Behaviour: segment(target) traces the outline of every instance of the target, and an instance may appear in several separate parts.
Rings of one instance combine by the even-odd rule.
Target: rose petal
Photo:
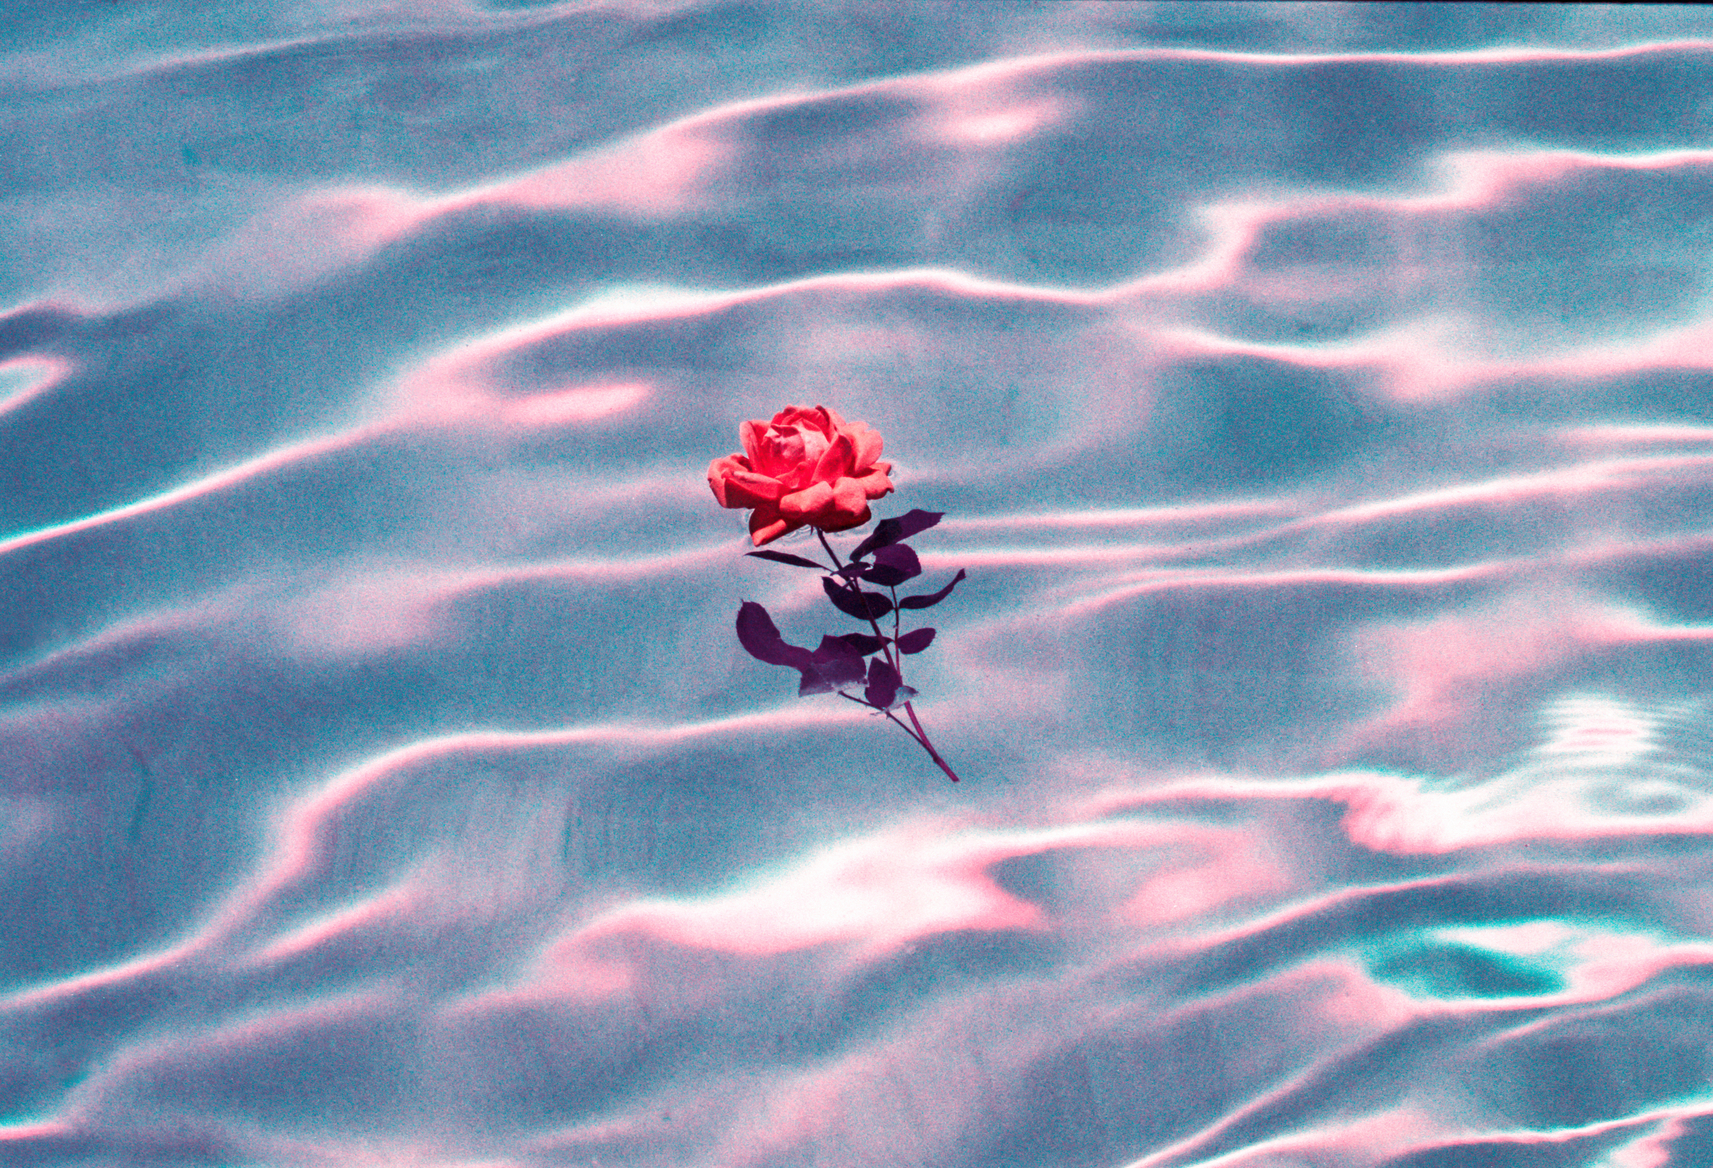
[[[857,480],[861,485],[866,498],[871,499],[879,498],[892,492],[895,488],[888,476],[891,468],[890,464],[882,463],[877,465],[873,471]]]
[[[725,490],[726,472],[725,468],[735,460],[728,456],[711,460],[707,470],[707,480],[714,496],[722,507],[730,507]]]
[[[827,455],[832,443],[829,436],[817,430],[804,427],[797,432],[801,435],[802,443],[801,467],[803,467],[802,486],[814,481],[828,481],[818,474],[816,468]]]
[[[801,432],[795,429],[783,430],[772,428],[761,440],[761,457],[754,461],[755,469],[759,472],[786,482],[799,473],[802,465],[807,457]]]
[[[866,495],[861,480],[847,477],[838,480],[833,486],[833,500],[834,508],[840,516],[853,518],[857,515],[867,511]]]
[[[756,547],[806,525],[834,532],[867,523],[872,518],[866,501],[891,493],[895,488],[889,477],[893,464],[879,461],[884,445],[880,435],[862,422],[848,422],[829,406],[787,405],[769,421],[745,420],[739,427],[745,453],[714,460],[709,466],[709,486],[723,507],[753,509],[749,525]]]
[[[739,430],[741,444],[751,465],[755,465],[760,456],[764,439],[768,431],[768,424],[760,420],[746,420],[740,424]]]
[[[840,531],[865,524],[871,516],[859,480],[844,478],[830,485],[830,497],[825,505],[816,513],[809,517],[809,522],[825,531]]]
[[[872,517],[872,511],[865,505],[861,511],[850,517],[848,521],[844,521],[825,527],[824,530],[831,531],[842,531],[861,526],[869,522]]]
[[[855,455],[853,443],[848,435],[841,433],[829,445],[814,467],[813,481],[832,483],[849,479],[855,469]]]
[[[759,547],[795,530],[804,524],[790,522],[781,517],[772,505],[755,508],[750,517],[749,526],[753,546]]]
[[[740,454],[713,459],[708,466],[708,482],[715,496],[723,507],[733,508],[751,505],[743,502],[735,502],[730,499],[726,490],[726,482],[735,475],[751,473],[749,465]]]
[[[843,429],[853,440],[855,451],[855,466],[858,471],[865,471],[874,464],[883,451],[883,439],[879,433],[857,422]]]
[[[802,490],[786,494],[778,500],[777,505],[781,514],[800,523],[812,522],[818,513],[826,509],[833,499],[833,486],[827,483],[817,482]]]
[[[754,507],[777,499],[785,493],[786,488],[775,479],[745,471],[738,471],[727,475],[726,489],[727,497],[730,501],[727,505],[733,507]]]
[[[812,407],[792,407],[794,414],[791,424],[810,429],[829,437],[837,432],[827,407],[820,405]]]

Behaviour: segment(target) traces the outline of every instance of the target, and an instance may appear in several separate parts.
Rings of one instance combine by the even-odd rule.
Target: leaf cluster
[[[792,667],[801,673],[800,696],[837,690],[862,683],[865,704],[887,711],[915,696],[916,691],[904,685],[897,670],[884,652],[889,644],[905,656],[926,650],[936,636],[934,628],[925,628],[891,636],[857,633],[824,636],[814,651],[785,642],[762,604],[745,600],[737,617],[737,635],[745,650],[762,662]],[[849,563],[822,577],[822,586],[830,602],[843,613],[870,623],[901,610],[930,608],[944,600],[967,574],[962,569],[940,590],[897,598],[861,587],[864,582],[891,590],[923,573],[918,556],[903,540],[937,524],[944,514],[913,510],[900,517],[885,520],[853,550]],[[779,551],[758,551],[749,556],[827,572],[826,565]]]

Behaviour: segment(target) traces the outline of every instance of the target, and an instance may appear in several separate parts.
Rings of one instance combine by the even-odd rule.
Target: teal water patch
[[[1562,991],[1565,984],[1559,973],[1539,962],[1466,944],[1432,942],[1392,949],[1371,959],[1369,969],[1373,977],[1396,986],[1417,997],[1454,998],[1482,998],[1545,995]]]
[[[1584,957],[1591,932],[1559,920],[1537,920],[1504,925],[1465,927],[1443,927],[1394,933],[1378,939],[1362,953],[1371,976],[1418,998],[1449,999],[1482,999],[1554,995],[1568,989],[1568,974]]]

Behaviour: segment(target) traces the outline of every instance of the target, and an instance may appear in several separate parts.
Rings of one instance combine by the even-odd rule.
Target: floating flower
[[[745,452],[712,460],[708,470],[709,485],[722,507],[753,509],[749,525],[753,545],[759,547],[806,525],[822,531],[841,531],[860,526],[872,518],[867,502],[892,492],[891,464],[878,461],[884,443],[881,436],[861,422],[848,422],[826,407],[787,406],[768,423],[751,419],[740,424],[740,436]]]
[[[878,462],[882,438],[861,423],[847,423],[829,408],[818,406],[813,410],[789,406],[766,424],[746,420],[740,429],[746,453],[712,461],[708,481],[722,507],[754,509],[749,524],[753,544],[758,547],[798,528],[811,527],[831,560],[831,567],[801,556],[772,550],[746,553],[775,562],[823,571],[822,587],[830,603],[845,615],[866,622],[872,632],[824,636],[815,650],[787,643],[761,603],[743,601],[735,624],[740,645],[759,661],[794,668],[801,676],[799,695],[831,692],[880,712],[911,736],[954,783],[959,777],[933,747],[909,700],[918,692],[903,683],[903,658],[929,648],[935,629],[901,630],[901,612],[931,607],[943,601],[967,574],[961,569],[938,591],[899,597],[895,587],[921,574],[920,558],[903,540],[939,523],[942,513],[913,510],[882,522],[850,552],[849,563],[841,563],[825,532],[848,530],[870,520],[867,500],[892,492],[889,464]],[[882,631],[880,620],[891,615],[891,635]],[[901,708],[909,721],[908,726],[892,712]],[[886,593],[863,588],[864,583],[886,588]],[[845,691],[860,688],[860,696]]]

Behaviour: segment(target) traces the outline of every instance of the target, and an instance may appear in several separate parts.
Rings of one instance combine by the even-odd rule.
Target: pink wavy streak
[[[1699,809],[1674,810],[1668,815],[1623,815],[1586,808],[1577,797],[1589,780],[1586,774],[1551,783],[1535,776],[1526,785],[1479,786],[1463,790],[1434,790],[1434,779],[1352,770],[1306,778],[1258,780],[1232,776],[1166,780],[1144,792],[1129,794],[1115,790],[1100,797],[1109,808],[1149,805],[1181,798],[1199,800],[1326,800],[1348,808],[1341,825],[1351,843],[1376,851],[1403,854],[1443,854],[1513,842],[1556,839],[1591,840],[1657,835],[1662,831],[1692,833],[1713,832],[1713,800],[1698,798]]]
[[[331,876],[340,815],[391,785],[411,782],[415,765],[470,753],[577,744],[607,744],[618,752],[666,750],[676,743],[729,736],[773,738],[781,732],[848,724],[849,714],[830,706],[789,706],[778,711],[744,715],[698,723],[661,726],[618,723],[533,732],[472,732],[416,742],[388,752],[338,777],[315,792],[286,802],[275,815],[275,844],[255,877],[211,910],[198,930],[182,941],[146,955],[1,997],[0,1009],[29,1008],[52,1004],[98,989],[126,983],[188,962],[228,960],[279,944],[282,930],[292,928],[292,903]],[[296,935],[321,937],[326,920],[295,926]],[[375,914],[355,905],[353,922],[371,922]]]
[[[1119,909],[1121,915],[1142,926],[1177,924],[1208,915],[1214,911],[1279,896],[1297,887],[1298,878],[1293,866],[1271,843],[1249,831],[1178,824],[1162,831],[1174,848],[1189,855],[1148,878]]]
[[[1190,304],[1215,292],[1236,292],[1269,304],[1314,303],[1357,295],[1408,301],[1427,287],[1427,272],[1440,272],[1445,265],[1407,256],[1423,246],[1415,236],[1438,219],[1510,206],[1534,190],[1548,189],[1584,172],[1654,171],[1713,168],[1713,151],[1675,150],[1623,157],[1557,149],[1530,153],[1461,150],[1438,159],[1445,188],[1434,194],[1390,197],[1339,194],[1269,201],[1231,201],[1208,205],[1200,212],[1211,236],[1202,256],[1187,266],[1146,276],[1111,289],[1114,300],[1134,300],[1138,307],[1171,303],[1159,296],[1190,294]],[[1381,376],[1381,392],[1401,403],[1436,403],[1484,386],[1521,380],[1592,379],[1657,368],[1713,369],[1713,321],[1663,327],[1636,340],[1606,339],[1598,345],[1535,357],[1507,359],[1456,355],[1471,348],[1453,339],[1470,328],[1455,310],[1423,305],[1414,319],[1384,325],[1362,339],[1309,345],[1254,342],[1223,336],[1203,326],[1162,324],[1154,338],[1169,351],[1255,356],[1305,368],[1367,370]],[[1364,264],[1294,265],[1289,271],[1267,274],[1250,263],[1265,232],[1276,225],[1299,220],[1331,220],[1380,216],[1407,255],[1401,263],[1382,268]]]
[[[970,832],[951,822],[920,822],[830,847],[757,888],[693,901],[655,901],[623,906],[578,926],[549,950],[541,973],[531,983],[466,1003],[465,1009],[479,1010],[526,1001],[618,994],[638,987],[635,946],[639,941],[754,958],[838,946],[840,964],[867,964],[898,952],[923,937],[961,931],[1040,931],[1052,927],[1051,919],[1039,906],[1003,891],[988,872],[1000,861],[1065,848],[1159,848],[1180,842],[1182,833],[1149,825],[1076,825],[1025,833]]]
[[[0,555],[113,523],[166,510],[183,503],[209,498],[230,487],[260,478],[273,471],[317,459],[396,432],[396,427],[385,424],[372,424],[334,435],[312,438],[273,450],[227,469],[145,499],[64,523],[29,532],[0,541]]]
[[[27,383],[0,398],[0,420],[32,401],[47,396],[72,373],[75,367],[70,361],[59,357],[34,354],[0,360],[0,379],[27,379]]]
[[[1123,1168],[1159,1168],[1196,1163],[1212,1168],[1268,1168],[1293,1162],[1353,1168],[1380,1163],[1407,1151],[1433,1146],[1430,1139],[1443,1125],[1439,1117],[1419,1107],[1399,1106],[1352,1122],[1314,1125],[1302,1131],[1255,1140],[1239,1150],[1207,1156],[1203,1146],[1214,1141],[1220,1133],[1213,1129],[1130,1163]]]
[[[1654,644],[1713,643],[1713,626],[1661,625],[1631,610],[1551,586],[1502,596],[1482,607],[1421,622],[1372,625],[1354,632],[1346,643],[1358,670],[1398,691],[1390,709],[1353,725],[1339,751],[1388,740],[1401,730],[1466,725],[1498,686],[1551,672],[1602,651]],[[1616,734],[1622,742],[1641,743],[1639,726],[1602,720],[1599,726],[1579,725],[1572,736],[1560,735],[1547,753],[1586,752],[1596,738],[1610,751]]]
[[[1587,497],[1592,504],[1599,496],[1656,487],[1688,487],[1713,467],[1713,458],[1698,453],[1609,459],[1331,507],[1310,515],[1288,505],[1252,511],[1245,505],[1179,510],[1170,508],[1093,515],[1085,520],[1046,515],[1038,521],[1045,530],[1072,530],[1081,526],[1144,526],[1171,521],[1174,516],[1268,514],[1269,510],[1288,516],[1287,522],[1233,535],[1208,535],[1176,543],[994,550],[968,549],[924,555],[923,563],[935,570],[970,564],[1023,567],[1135,560],[1162,561],[1236,552],[1326,528],[1354,531],[1368,525],[1477,508],[1514,508],[1521,502]],[[1442,568],[1394,569],[1326,566],[1291,569],[1157,568],[1131,576],[1114,576],[1068,583],[1059,593],[1083,594],[1059,611],[1066,619],[1147,593],[1175,587],[1264,587],[1316,582],[1423,584],[1495,579],[1556,564],[1584,566],[1642,552],[1663,553],[1692,550],[1703,542],[1694,536],[1626,544],[1607,539],[1547,557],[1529,556]],[[943,528],[949,533],[1035,526],[1036,516],[1022,515],[948,521]]]

